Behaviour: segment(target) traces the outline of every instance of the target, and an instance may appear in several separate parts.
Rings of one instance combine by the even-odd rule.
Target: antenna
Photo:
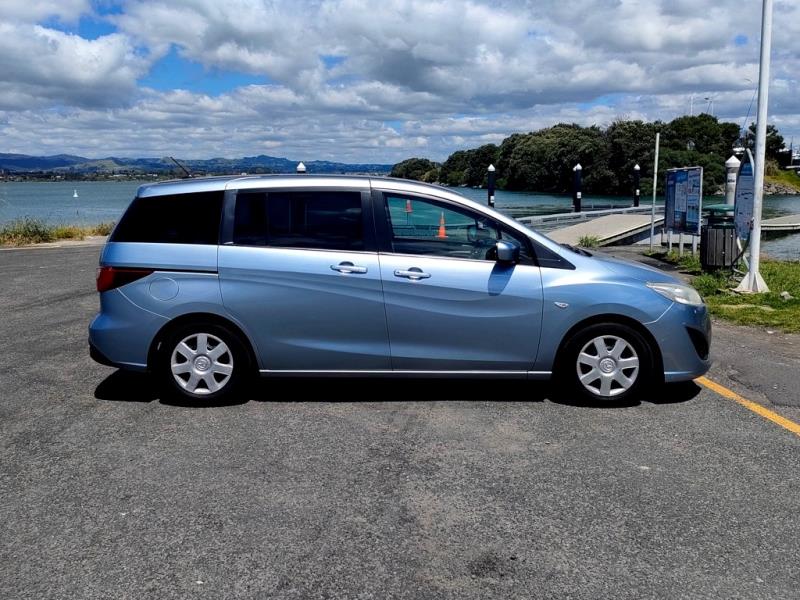
[[[172,156],[169,156],[169,159],[173,161],[179,168],[183,170],[186,175],[186,177],[191,178],[192,176],[191,172],[188,169]]]

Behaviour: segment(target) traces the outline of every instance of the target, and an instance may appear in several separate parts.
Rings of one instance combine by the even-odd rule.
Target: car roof
[[[281,175],[246,175],[191,178],[172,180],[142,185],[137,192],[137,197],[147,197],[178,194],[248,189],[291,188],[303,189],[314,188],[342,188],[368,190],[372,187],[391,190],[423,193],[452,194],[463,200],[462,196],[456,194],[444,187],[401,179],[361,175],[330,175],[285,174]]]

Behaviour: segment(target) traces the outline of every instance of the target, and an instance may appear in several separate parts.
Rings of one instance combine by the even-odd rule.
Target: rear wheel
[[[652,353],[646,341],[636,330],[625,325],[614,323],[600,323],[588,327],[575,335],[565,346],[560,366],[562,378],[566,380],[573,392],[577,393],[581,398],[593,401],[624,402],[636,397],[651,379],[653,372]]]
[[[178,327],[166,336],[158,358],[158,369],[164,391],[171,397],[198,404],[226,403],[235,399],[250,370],[248,355],[238,335],[223,326],[213,323],[202,323],[198,322]]]

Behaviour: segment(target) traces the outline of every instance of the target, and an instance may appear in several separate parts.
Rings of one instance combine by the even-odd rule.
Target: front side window
[[[145,197],[136,198],[125,213],[114,231],[111,241],[118,242],[173,243],[186,244],[209,244],[214,245],[218,244],[223,194],[221,191]]]
[[[239,245],[359,251],[365,249],[361,200],[360,192],[299,191],[295,192],[239,192],[236,199],[233,238],[233,243]]]
[[[520,247],[520,256],[523,261],[531,260],[528,244],[520,234],[509,229],[483,214],[450,204],[422,198],[385,194],[385,205],[390,227],[392,251],[401,254],[416,254],[478,260],[495,260],[493,255],[496,242],[501,239],[515,241]]]

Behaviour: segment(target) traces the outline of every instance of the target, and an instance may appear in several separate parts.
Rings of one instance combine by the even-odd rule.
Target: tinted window
[[[429,255],[481,260],[492,260],[496,241],[502,239],[515,241],[520,247],[520,256],[524,263],[532,260],[528,242],[522,235],[509,229],[483,214],[449,204],[420,198],[386,195],[386,210],[390,222],[392,250],[396,253]]]
[[[235,244],[280,247],[311,248],[343,250],[364,250],[364,240],[360,192],[313,192],[302,192],[238,193],[236,201],[233,240]]]
[[[123,242],[178,243],[189,244],[218,244],[223,192],[200,193],[136,198],[121,219],[114,232],[112,241]]]

